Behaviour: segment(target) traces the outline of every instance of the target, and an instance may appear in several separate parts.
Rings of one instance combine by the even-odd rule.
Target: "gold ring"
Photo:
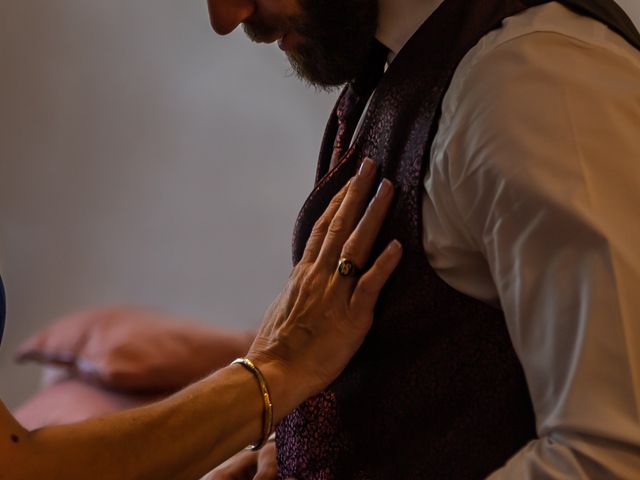
[[[344,257],[339,260],[337,270],[340,276],[345,277],[353,277],[358,275],[359,269],[354,265],[352,261]]]

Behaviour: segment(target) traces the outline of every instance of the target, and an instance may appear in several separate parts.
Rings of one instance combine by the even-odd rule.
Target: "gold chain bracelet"
[[[252,373],[258,382],[264,404],[262,436],[260,442],[250,446],[249,448],[254,451],[261,449],[267,442],[271,434],[273,426],[273,407],[268,386],[265,379],[260,370],[256,367],[252,361],[247,358],[238,358],[231,363],[231,365],[237,364],[242,366]]]

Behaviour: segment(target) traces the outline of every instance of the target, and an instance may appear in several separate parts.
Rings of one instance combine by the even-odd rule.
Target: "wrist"
[[[296,374],[283,361],[272,359],[265,359],[255,356],[250,355],[248,358],[258,367],[264,377],[269,389],[273,406],[273,416],[274,426],[278,424],[282,419],[313,394],[313,393],[301,376]]]
[[[266,444],[274,429],[273,405],[271,395],[270,389],[262,372],[250,359],[245,357],[234,360],[231,365],[237,364],[242,366],[253,375],[259,386],[263,405],[262,426],[262,433],[260,441],[250,446],[253,451],[261,449]]]

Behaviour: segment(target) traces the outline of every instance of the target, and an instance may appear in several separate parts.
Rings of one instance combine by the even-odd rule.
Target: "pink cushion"
[[[157,397],[128,395],[110,392],[99,387],[90,385],[77,379],[67,379],[46,387],[35,395],[15,411],[14,415],[25,428],[31,430],[47,426],[71,423],[129,408],[137,407],[157,399]]]
[[[226,365],[233,359],[246,353],[252,341],[253,332],[235,331],[212,326],[142,308],[123,306],[85,311],[61,318],[49,327],[29,338],[19,349],[16,357],[19,362],[32,361],[63,366],[77,376],[113,389],[132,391],[170,391],[179,389],[205,376],[214,370]]]

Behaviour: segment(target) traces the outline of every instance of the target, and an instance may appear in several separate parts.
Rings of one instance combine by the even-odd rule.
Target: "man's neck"
[[[433,12],[442,4],[444,0],[379,0],[380,11],[379,16],[379,24],[376,37],[382,43],[391,51],[392,58],[398,53],[411,37]]]

